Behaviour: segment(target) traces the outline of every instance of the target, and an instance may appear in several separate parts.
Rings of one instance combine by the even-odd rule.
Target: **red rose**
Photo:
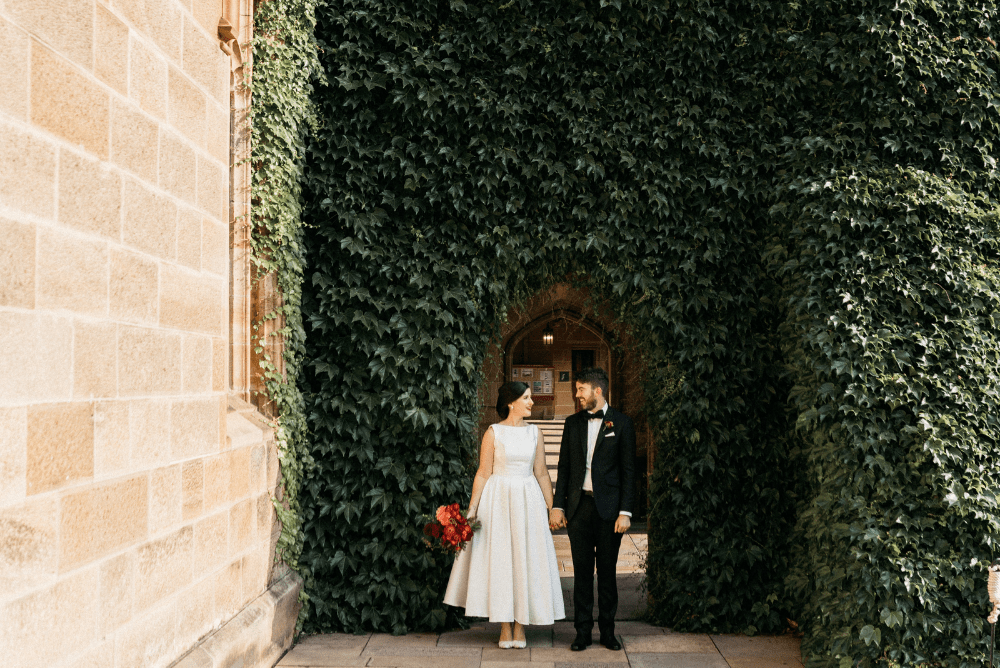
[[[436,513],[436,517],[437,521],[443,525],[448,523],[450,516],[449,511],[449,507],[442,505],[437,509]]]
[[[470,540],[473,534],[471,527],[467,525],[462,526],[460,532],[462,542]]]

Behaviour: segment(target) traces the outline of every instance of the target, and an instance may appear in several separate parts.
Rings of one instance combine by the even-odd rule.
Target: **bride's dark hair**
[[[507,418],[509,414],[509,405],[521,397],[530,388],[527,384],[517,381],[512,381],[503,385],[499,390],[496,408],[497,412],[502,420]]]

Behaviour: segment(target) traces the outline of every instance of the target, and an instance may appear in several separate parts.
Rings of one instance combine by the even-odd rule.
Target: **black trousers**
[[[614,531],[615,520],[603,520],[598,514],[592,497],[584,495],[567,527],[574,570],[574,624],[578,633],[590,635],[594,626],[593,611],[593,582],[596,562],[598,593],[598,625],[602,639],[614,636],[614,621],[618,605],[618,596],[616,576],[616,567],[619,548],[623,535]]]

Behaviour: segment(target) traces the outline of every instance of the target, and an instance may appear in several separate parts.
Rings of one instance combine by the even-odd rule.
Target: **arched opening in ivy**
[[[647,475],[653,456],[652,438],[644,407],[645,359],[635,340],[604,301],[587,289],[560,282],[509,308],[503,318],[499,333],[488,349],[481,374],[480,399],[482,410],[478,426],[478,439],[496,418],[492,407],[500,385],[511,380],[518,380],[532,387],[535,404],[532,418],[547,426],[547,439],[557,438],[564,419],[578,410],[573,379],[575,372],[590,366],[599,366],[608,372],[610,381],[609,400],[616,408],[633,417],[637,432],[636,472],[637,498],[636,520],[645,520],[648,500]],[[555,482],[555,453],[550,455],[550,474]]]

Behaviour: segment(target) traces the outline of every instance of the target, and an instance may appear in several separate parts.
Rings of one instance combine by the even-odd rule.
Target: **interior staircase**
[[[560,445],[564,428],[564,419],[554,419],[552,420],[526,420],[527,423],[537,425],[541,433],[544,444],[546,456],[546,462],[553,486],[555,486],[558,474],[557,469]]]

